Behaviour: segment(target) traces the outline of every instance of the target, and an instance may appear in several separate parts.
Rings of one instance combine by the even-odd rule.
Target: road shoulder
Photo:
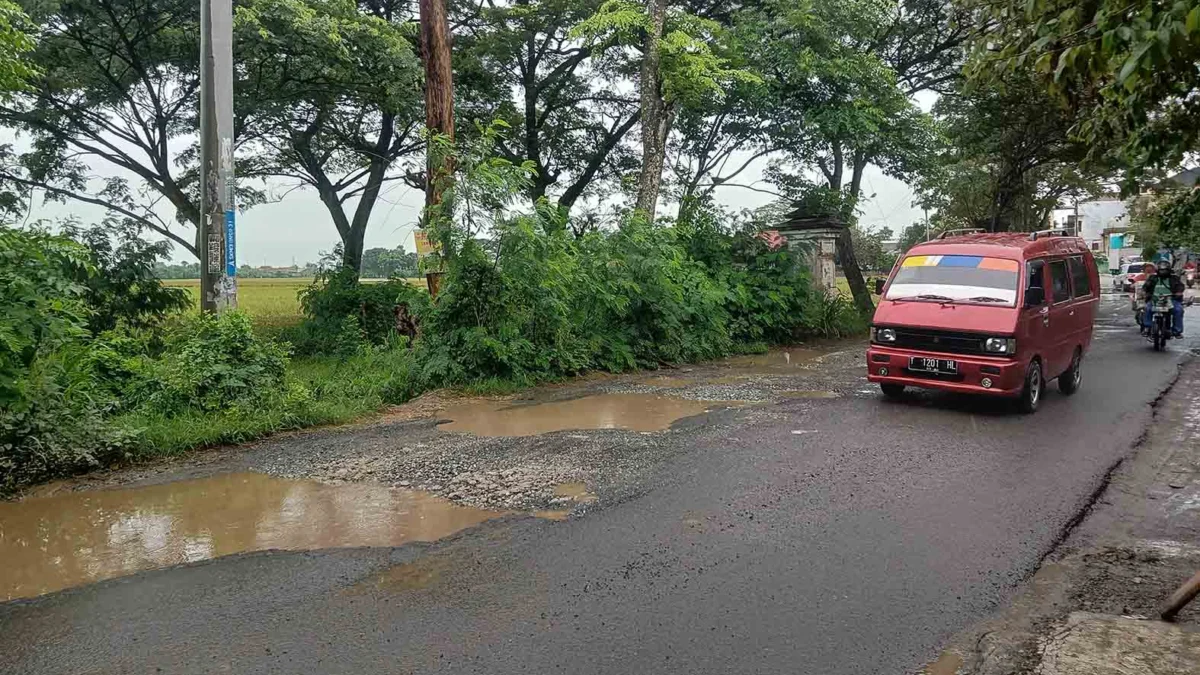
[[[930,675],[1009,675],[1032,673],[1043,675],[1103,675],[1134,672],[1155,675],[1195,673],[1200,663],[1200,600],[1186,607],[1172,624],[1157,620],[1160,608],[1171,593],[1200,569],[1200,415],[1200,360],[1186,361],[1173,385],[1153,404],[1153,417],[1131,456],[1116,465],[1098,491],[1096,499],[1067,530],[1063,541],[1048,555],[1020,595],[1001,613],[959,636],[942,657],[924,671]]]

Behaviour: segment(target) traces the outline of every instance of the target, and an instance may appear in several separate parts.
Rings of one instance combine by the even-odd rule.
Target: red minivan
[[[1017,398],[1024,412],[1036,411],[1048,380],[1057,379],[1062,393],[1073,394],[1081,383],[1081,360],[1089,348],[1099,303],[1099,272],[1090,250],[1082,240],[1057,230],[1034,233],[952,234],[913,247],[896,263],[874,316],[867,358],[869,381],[879,383],[885,395],[898,398],[907,386]]]

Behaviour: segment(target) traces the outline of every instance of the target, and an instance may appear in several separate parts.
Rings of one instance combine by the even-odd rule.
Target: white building
[[[1084,202],[1080,202],[1078,206],[1079,220],[1079,234],[1089,245],[1094,251],[1101,251],[1106,249],[1105,238],[1106,231],[1119,230],[1130,226],[1128,203],[1115,196]]]

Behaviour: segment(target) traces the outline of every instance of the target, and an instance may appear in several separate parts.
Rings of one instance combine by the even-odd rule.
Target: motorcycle
[[[1151,309],[1152,313],[1152,318],[1150,323],[1148,339],[1153,343],[1153,348],[1157,351],[1165,350],[1167,341],[1171,339],[1172,333],[1171,326],[1173,305],[1172,298],[1168,297],[1159,297]]]

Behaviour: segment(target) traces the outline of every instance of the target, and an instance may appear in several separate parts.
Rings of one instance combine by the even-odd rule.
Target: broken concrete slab
[[[1079,612],[1072,612],[1058,630],[1043,638],[1041,662],[1035,671],[1038,675],[1178,675],[1195,674],[1200,666],[1200,631],[1194,626],[1184,626],[1136,618]]]

